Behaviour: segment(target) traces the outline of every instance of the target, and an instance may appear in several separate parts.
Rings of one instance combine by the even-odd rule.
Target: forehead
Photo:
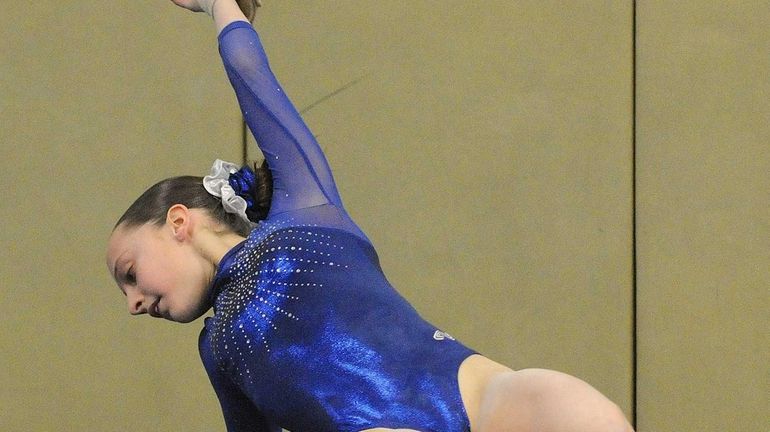
[[[130,253],[136,250],[138,245],[147,243],[151,238],[149,230],[152,228],[147,225],[143,225],[139,227],[130,227],[120,226],[115,229],[108,240],[107,255],[107,260],[108,266],[112,267],[119,258],[125,254]]]
[[[116,260],[126,251],[129,244],[129,240],[131,235],[134,230],[130,230],[119,226],[111,234],[108,241],[106,255],[106,260],[108,267],[112,268]]]

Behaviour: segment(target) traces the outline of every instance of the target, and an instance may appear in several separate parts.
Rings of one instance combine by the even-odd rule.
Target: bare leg
[[[526,369],[518,371],[501,374],[489,383],[482,397],[475,430],[479,432],[633,432],[632,428],[619,408],[591,386],[575,377],[558,372],[540,369]]]

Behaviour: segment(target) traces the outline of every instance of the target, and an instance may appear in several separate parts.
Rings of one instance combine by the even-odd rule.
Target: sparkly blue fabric
[[[372,428],[407,428],[425,432],[468,432],[469,424],[459,392],[457,377],[459,365],[474,352],[425,321],[387,281],[371,243],[345,212],[322,151],[271,73],[257,34],[248,23],[235,22],[220,32],[220,52],[244,115],[267,160],[274,178],[274,195],[269,216],[255,228],[247,239],[223,256],[211,289],[215,315],[207,319],[199,341],[201,357],[220,401],[228,431],[279,431],[281,427],[293,432],[356,431]]]

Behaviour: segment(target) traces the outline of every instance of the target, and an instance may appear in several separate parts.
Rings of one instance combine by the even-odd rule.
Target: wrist
[[[200,0],[199,5],[203,12],[204,12],[210,16],[210,17],[214,18],[214,12],[215,6],[218,0]]]
[[[244,14],[236,1],[237,0],[214,0],[211,2],[212,6],[212,11],[211,15],[219,33],[229,24],[234,21],[248,21],[248,18]]]

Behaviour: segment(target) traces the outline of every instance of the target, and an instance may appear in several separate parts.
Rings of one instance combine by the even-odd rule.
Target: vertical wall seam
[[[631,314],[632,336],[632,357],[631,362],[632,382],[631,397],[632,411],[631,420],[633,427],[637,428],[638,398],[638,340],[637,299],[638,289],[637,266],[637,0],[632,0],[632,33],[631,37],[632,55],[631,89],[632,95],[631,142],[632,152],[631,156],[632,186],[632,260],[632,309]]]
[[[248,128],[245,119],[241,119],[241,153],[242,165],[248,165]]]

